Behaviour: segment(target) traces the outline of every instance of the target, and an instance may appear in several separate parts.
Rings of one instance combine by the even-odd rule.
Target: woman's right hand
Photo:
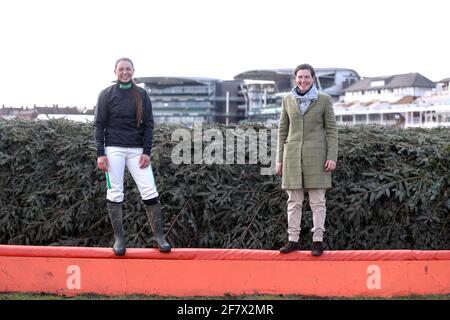
[[[281,162],[277,162],[276,167],[276,171],[277,175],[282,176],[283,167],[283,163]]]
[[[108,171],[107,166],[108,166],[108,162],[106,154],[105,156],[97,157],[97,165],[99,169],[105,172]]]

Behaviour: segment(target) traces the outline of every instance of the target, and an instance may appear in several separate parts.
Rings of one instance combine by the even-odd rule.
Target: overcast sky
[[[435,82],[450,76],[450,30],[448,17],[450,2],[445,0],[271,0],[106,0],[14,0],[0,2],[0,29],[2,72],[0,79],[0,105],[13,106],[29,105],[94,106],[99,92],[114,80],[114,63],[118,57],[129,56],[134,62],[137,76],[192,76],[231,79],[237,74],[246,70],[272,68],[292,68],[305,61],[316,67],[337,67],[354,69],[362,76],[379,76],[412,72],[419,72]]]

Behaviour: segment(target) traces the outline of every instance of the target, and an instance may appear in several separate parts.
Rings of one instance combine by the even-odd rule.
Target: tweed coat
[[[311,103],[302,116],[300,111],[296,99],[291,95],[284,97],[282,103],[282,109],[279,124],[278,133],[277,162],[283,162],[282,181],[282,189],[299,189],[320,188],[324,189],[331,188],[331,172],[324,172],[324,165],[327,159],[337,162],[338,142],[337,126],[333,107],[330,96],[319,92],[317,101]]]

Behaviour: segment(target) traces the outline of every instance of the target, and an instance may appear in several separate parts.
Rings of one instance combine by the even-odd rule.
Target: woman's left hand
[[[140,156],[139,163],[141,169],[148,167],[150,164],[150,156],[146,154],[143,154]]]

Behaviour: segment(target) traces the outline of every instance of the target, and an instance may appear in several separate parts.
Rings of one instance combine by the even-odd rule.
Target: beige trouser
[[[313,227],[311,230],[313,233],[313,241],[323,241],[323,234],[325,231],[324,225],[326,216],[325,195],[326,189],[291,189],[286,191],[288,194],[289,198],[287,202],[288,226],[288,233],[289,241],[299,242],[300,228],[302,213],[302,206],[304,198],[304,190],[306,190],[309,194],[309,202],[313,215]]]

